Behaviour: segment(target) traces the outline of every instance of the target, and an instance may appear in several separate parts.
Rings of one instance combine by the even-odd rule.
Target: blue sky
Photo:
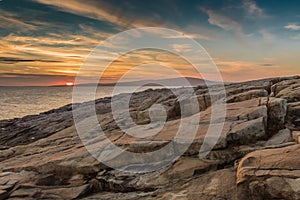
[[[207,0],[203,1],[164,0],[160,1],[119,0],[103,1],[89,0],[85,1],[73,0],[64,1],[58,0],[1,0],[0,8],[0,85],[44,85],[61,84],[72,81],[85,57],[103,40],[121,31],[148,26],[170,28],[184,33],[199,42],[209,53],[217,65],[225,81],[240,81],[267,77],[299,74],[300,30],[300,1],[243,0],[239,1],[232,0],[218,1]],[[129,57],[127,62],[115,68],[117,71],[110,75],[110,80],[117,80],[124,66],[131,62]]]

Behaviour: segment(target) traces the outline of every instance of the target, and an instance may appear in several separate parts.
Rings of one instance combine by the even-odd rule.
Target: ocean
[[[56,108],[72,103],[72,87],[0,87],[0,120],[6,119],[10,119],[23,117],[27,115],[32,115],[37,114]],[[102,97],[111,96],[114,87],[110,86],[101,87],[97,89],[96,95],[95,95],[97,99]],[[151,88],[160,88],[155,86],[147,87],[141,87],[136,91],[142,91]],[[127,92],[131,90],[129,87],[124,87],[123,93]],[[79,101],[75,103],[80,103]]]

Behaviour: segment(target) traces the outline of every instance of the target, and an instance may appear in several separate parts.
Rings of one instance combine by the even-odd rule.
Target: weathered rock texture
[[[300,199],[300,121],[300,76],[269,79],[239,83],[225,84],[226,92],[227,113],[221,135],[211,152],[202,159],[197,157],[210,123],[217,127],[221,125],[222,120],[216,119],[211,123],[211,106],[215,101],[214,96],[209,96],[207,87],[201,86],[194,88],[200,108],[195,108],[191,98],[178,99],[169,89],[150,90],[133,94],[130,103],[130,114],[134,122],[142,127],[147,125],[150,121],[150,115],[159,118],[163,113],[158,109],[152,109],[149,115],[149,108],[154,104],[159,103],[165,107],[167,115],[167,121],[161,131],[155,136],[143,138],[137,138],[124,134],[113,119],[111,112],[111,98],[104,98],[96,101],[96,109],[100,125],[111,142],[128,151],[135,152],[150,152],[161,148],[172,141],[177,131],[181,115],[179,101],[184,102],[184,106],[187,112],[183,119],[190,120],[196,114],[194,110],[200,110],[200,127],[192,143],[185,153],[170,166],[155,172],[138,174],[125,173],[112,169],[98,161],[89,154],[77,135],[72,116],[72,106],[69,105],[34,116],[28,116],[20,119],[6,120],[0,121],[0,199],[160,199],[197,199],[201,200],[220,199],[263,199]],[[73,109],[81,109],[80,121],[88,120],[91,115],[91,102],[74,105]],[[105,144],[101,138],[95,138],[93,145],[100,146]],[[128,119],[120,119],[127,129],[132,128],[132,124],[128,123]],[[125,95],[119,95],[116,99],[121,102]],[[184,89],[179,87],[178,92],[184,94]],[[122,162],[116,158],[116,162]]]

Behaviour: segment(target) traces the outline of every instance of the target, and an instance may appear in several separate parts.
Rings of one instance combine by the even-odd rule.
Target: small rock
[[[17,198],[15,197],[22,197],[20,198],[29,197],[34,197],[35,194],[39,192],[39,189],[33,188],[21,188],[13,192],[10,196],[11,198],[13,197]]]
[[[78,174],[73,176],[69,179],[68,183],[72,185],[83,185],[85,183],[84,179],[84,175],[80,174]]]
[[[269,139],[266,143],[265,146],[281,144],[289,142],[292,142],[293,140],[292,135],[291,137],[291,133],[289,129],[285,129],[281,130],[276,134]]]

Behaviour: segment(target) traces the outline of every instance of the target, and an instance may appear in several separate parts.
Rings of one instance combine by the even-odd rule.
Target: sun
[[[66,82],[66,86],[73,86],[75,84],[72,82]]]

